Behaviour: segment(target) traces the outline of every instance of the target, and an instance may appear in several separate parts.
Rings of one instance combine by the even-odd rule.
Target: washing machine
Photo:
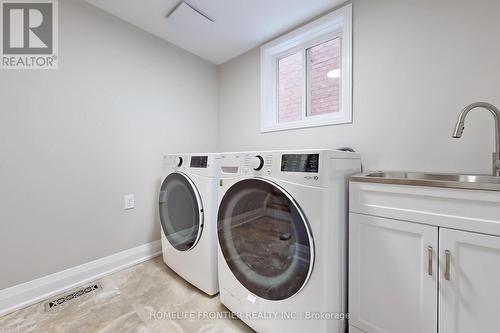
[[[348,177],[361,171],[360,157],[356,153],[328,150],[277,151],[221,154],[220,163],[221,172],[218,193],[219,200],[218,217],[218,260],[220,295],[221,302],[258,333],[344,332],[347,327],[346,313],[347,309],[347,247]]]
[[[216,233],[218,170],[218,154],[176,154],[163,156],[164,177],[159,194],[159,212],[161,224],[161,236],[163,259],[165,263],[180,276],[193,285],[209,295],[213,295],[218,292],[217,263],[217,237]]]

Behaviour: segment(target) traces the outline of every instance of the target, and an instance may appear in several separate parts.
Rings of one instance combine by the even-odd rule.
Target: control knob
[[[251,166],[253,169],[253,170],[257,171],[261,170],[264,166],[264,160],[262,156],[258,155],[256,156],[254,156],[251,161]]]
[[[183,158],[179,156],[175,158],[175,164],[178,168],[179,167],[183,164]]]

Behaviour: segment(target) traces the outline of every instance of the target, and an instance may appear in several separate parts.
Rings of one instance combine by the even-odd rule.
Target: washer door
[[[268,300],[281,300],[291,297],[301,290],[307,282],[312,270],[314,259],[314,249],[313,240],[308,223],[300,208],[290,195],[275,184],[263,179],[247,179],[234,184],[226,193],[222,199],[218,213],[218,231],[219,243],[224,257],[229,267],[239,282],[255,295]]]
[[[193,182],[184,174],[178,172],[168,175],[162,183],[159,200],[159,211],[162,228],[167,239],[174,248],[180,251],[186,251],[192,249],[197,243],[201,235],[203,224],[203,209],[201,200],[198,192]]]

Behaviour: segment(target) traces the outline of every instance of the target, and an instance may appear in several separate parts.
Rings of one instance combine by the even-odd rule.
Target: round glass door
[[[218,214],[218,234],[220,246],[224,257],[229,267],[239,282],[255,295],[268,300],[282,300],[290,297],[299,292],[306,283],[311,273],[314,259],[314,248],[312,236],[306,219],[300,208],[292,198],[283,190],[271,182],[261,179],[247,179],[237,183],[228,190],[222,199]]]
[[[167,239],[174,248],[180,251],[186,251],[192,249],[199,240],[203,226],[203,211],[202,204],[197,191],[191,180],[186,176],[180,173],[172,173],[166,177],[162,184],[160,193],[159,204],[159,210],[161,223],[163,231]]]

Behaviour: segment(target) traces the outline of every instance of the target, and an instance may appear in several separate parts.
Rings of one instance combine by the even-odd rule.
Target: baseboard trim
[[[100,278],[150,259],[161,254],[161,241],[159,240],[102,258],[30,281],[1,290],[0,291],[0,317],[17,310],[42,301],[76,287],[82,284],[88,283]]]

